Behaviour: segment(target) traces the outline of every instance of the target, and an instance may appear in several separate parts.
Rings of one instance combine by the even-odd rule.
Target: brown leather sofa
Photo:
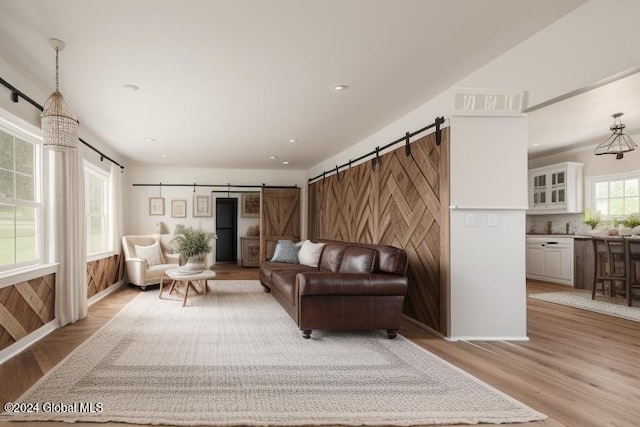
[[[259,272],[260,280],[266,292],[270,292],[292,318],[303,332],[303,337],[309,339],[313,329],[328,330],[368,330],[385,329],[390,339],[395,338],[400,322],[403,303],[407,288],[407,277],[408,259],[405,251],[391,246],[329,242],[323,249],[317,268],[303,265],[266,261],[262,263]]]

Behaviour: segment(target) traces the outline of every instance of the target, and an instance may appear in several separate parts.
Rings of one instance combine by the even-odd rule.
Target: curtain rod
[[[411,153],[410,146],[410,138],[411,138],[431,128],[436,127],[436,145],[440,146],[441,140],[441,129],[440,127],[445,121],[444,117],[436,117],[434,122],[412,133],[406,132],[405,136],[399,138],[389,143],[382,147],[378,147],[370,152],[363,155],[355,159],[351,159],[347,162],[332,169],[324,172],[312,178],[308,179],[308,184],[320,178],[325,178],[327,174],[338,173],[341,168],[353,166],[352,164],[371,156],[376,156],[373,160],[374,164],[377,164],[380,152],[392,146],[404,141],[406,145],[406,152],[408,157]]]
[[[264,188],[287,189],[298,188],[298,185],[288,186],[272,186],[264,184],[258,185],[252,185],[216,184],[173,184],[157,183],[159,184],[151,183],[133,183],[132,186],[153,187],[191,187],[195,190],[196,187],[201,187],[224,188],[228,189],[233,188]],[[222,192],[228,192],[227,190]]]
[[[43,106],[38,103],[18,89],[9,83],[0,76],[0,84],[1,84],[11,91],[11,98],[14,103],[18,102],[20,97],[42,112],[44,110]],[[101,156],[101,161],[105,159],[120,167],[122,171],[125,167],[119,163],[103,153],[99,150],[87,142],[82,139],[83,138],[78,137],[79,141],[89,148]]]

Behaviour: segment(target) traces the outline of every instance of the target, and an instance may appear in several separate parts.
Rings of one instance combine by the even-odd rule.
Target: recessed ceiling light
[[[137,85],[133,84],[126,84],[125,83],[124,88],[130,91],[137,91],[141,88]]]
[[[161,155],[162,158],[166,158],[169,157],[165,154]]]
[[[290,162],[288,161],[283,161],[282,164],[285,165],[289,165]]]
[[[277,156],[273,155],[272,155],[268,157],[272,160],[278,159],[277,158]]]
[[[149,142],[153,142],[156,141],[156,138],[152,137],[145,137],[144,139]]]
[[[295,143],[298,142],[298,139],[289,139],[288,141],[291,143]]]
[[[339,92],[347,90],[349,87],[348,85],[344,84],[339,84],[331,86],[331,90],[334,92]]]

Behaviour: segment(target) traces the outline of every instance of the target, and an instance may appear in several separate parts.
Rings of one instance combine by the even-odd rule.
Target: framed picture
[[[161,197],[150,197],[149,200],[149,215],[164,215],[165,213],[165,199]]]
[[[194,194],[193,199],[193,217],[211,217],[211,196],[209,195]]]
[[[243,193],[241,196],[241,217],[256,218],[260,216],[260,195],[259,191],[254,193]]]
[[[186,211],[187,201],[185,200],[172,200],[171,203],[171,217],[176,218],[185,218],[186,216]]]

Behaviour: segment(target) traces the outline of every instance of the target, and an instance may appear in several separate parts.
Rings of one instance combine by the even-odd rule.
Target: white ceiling
[[[49,91],[54,86],[54,52],[47,39],[58,38],[67,43],[61,54],[61,91],[83,126],[99,136],[133,163],[239,168],[284,168],[281,162],[287,160],[291,169],[307,168],[361,140],[430,99],[481,66],[582,4],[584,0],[320,0],[218,0],[108,0],[0,0],[0,56]],[[334,93],[328,89],[339,82],[351,86],[346,92]],[[140,85],[138,92],[125,91],[124,84]]]
[[[636,73],[540,109],[529,113],[529,154],[531,158],[536,157],[571,148],[588,147],[595,149],[595,145],[605,140],[611,133],[609,129],[613,122],[612,113],[623,112],[622,121],[626,126],[625,133],[631,135],[636,143],[639,143],[640,129],[640,71]]]

